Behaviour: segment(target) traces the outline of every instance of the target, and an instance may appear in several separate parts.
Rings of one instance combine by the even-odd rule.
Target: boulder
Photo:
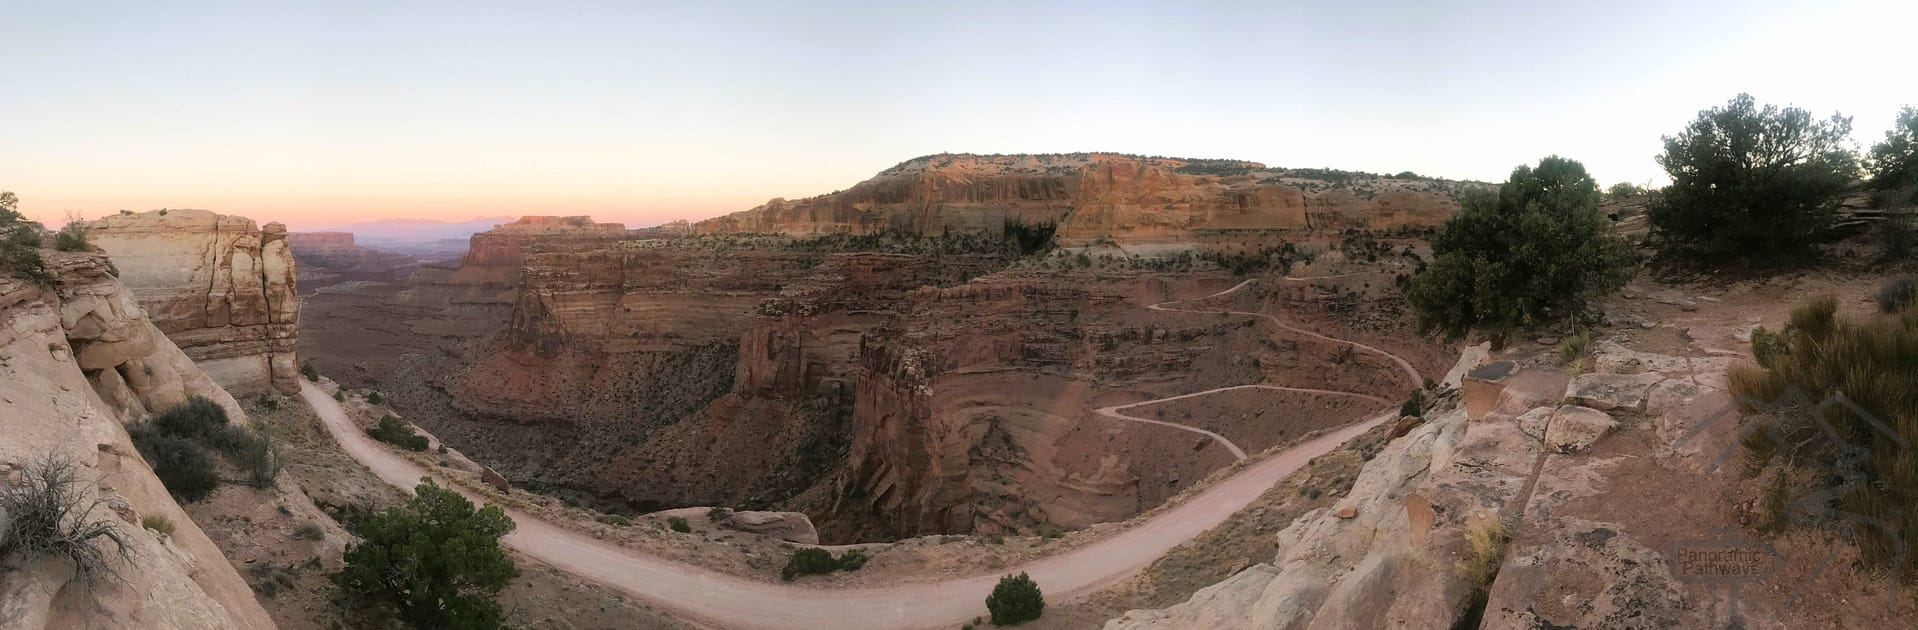
[[[1574,453],[1584,450],[1618,427],[1618,422],[1608,414],[1591,408],[1573,405],[1567,405],[1558,408],[1554,413],[1544,439],[1546,447],[1551,451],[1563,454]]]
[[[1603,411],[1618,411],[1636,413],[1644,412],[1648,392],[1652,386],[1663,380],[1665,376],[1655,373],[1647,372],[1634,374],[1590,373],[1576,376],[1567,387],[1564,402],[1584,406]]]
[[[722,527],[802,544],[818,544],[818,532],[805,514],[793,512],[747,511],[734,511],[718,524]]]
[[[489,467],[482,467],[481,474],[481,481],[503,493],[510,493],[511,487],[510,482],[501,475]]]

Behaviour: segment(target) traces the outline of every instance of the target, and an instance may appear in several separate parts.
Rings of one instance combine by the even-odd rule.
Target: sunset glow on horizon
[[[1918,4],[1864,1],[1814,6],[1762,0],[1674,6],[1666,2],[1446,6],[1440,3],[1049,3],[487,3],[451,4],[347,2],[41,3],[7,8],[0,29],[0,189],[16,192],[28,217],[52,224],[127,209],[200,208],[308,229],[390,218],[449,220],[528,214],[582,215],[639,226],[745,210],[775,197],[799,198],[847,188],[900,161],[927,154],[1116,151],[1498,181],[1515,166],[1555,153],[1583,161],[1603,183],[1659,181],[1660,135],[1676,133],[1701,110],[1748,91],[1761,102],[1852,116],[1859,145],[1879,141],[1901,105],[1918,104],[1918,41],[1908,37]]]

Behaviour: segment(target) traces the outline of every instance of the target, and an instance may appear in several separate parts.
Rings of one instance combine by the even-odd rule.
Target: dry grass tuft
[[[1503,559],[1506,546],[1509,539],[1502,523],[1495,514],[1482,512],[1471,516],[1465,532],[1466,554],[1457,564],[1458,575],[1475,589],[1485,590],[1494,578]]]

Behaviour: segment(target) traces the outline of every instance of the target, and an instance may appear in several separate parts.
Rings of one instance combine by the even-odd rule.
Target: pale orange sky
[[[1908,0],[1840,0],[1810,4],[1783,0],[1621,0],[1515,3],[1425,1],[1202,3],[1112,0],[1097,5],[1027,0],[921,3],[839,1],[678,3],[572,1],[439,4],[358,0],[103,2],[15,3],[0,24],[0,189],[15,191],[29,217],[55,224],[69,211],[92,217],[116,211],[198,207],[306,229],[384,218],[463,220],[478,216],[581,213],[634,226],[743,210],[776,196],[797,198],[845,188],[905,159],[943,151],[993,153],[1102,151],[1255,160],[1276,166],[1323,167],[1500,181],[1516,166],[1554,153],[1581,161],[1603,182],[1659,182],[1660,137],[1743,91],[1766,103],[1851,115],[1860,147],[1879,140],[1901,105],[1918,104],[1917,4]]]

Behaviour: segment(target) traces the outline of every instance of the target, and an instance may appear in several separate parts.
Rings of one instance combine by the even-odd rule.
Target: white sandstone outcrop
[[[286,394],[297,391],[297,324],[300,304],[295,294],[295,269],[284,226],[272,222],[261,228],[250,219],[198,210],[171,210],[113,215],[86,223],[87,240],[109,255],[120,273],[121,283],[132,289],[154,325],[232,395],[249,396],[276,390]]]
[[[48,269],[61,283],[53,290],[0,274],[0,483],[20,483],[23,470],[52,455],[74,463],[83,500],[103,499],[93,517],[108,519],[126,535],[128,558],[112,562],[118,579],[77,580],[70,562],[54,557],[20,562],[20,566],[0,566],[0,629],[25,630],[67,628],[188,630],[273,628],[274,624],[249,587],[205,534],[188,518],[133,447],[122,423],[149,408],[170,406],[190,395],[206,396],[237,414],[235,402],[148,321],[126,288],[110,275],[105,259],[95,254],[48,253]],[[158,515],[174,525],[171,535],[145,529],[141,519]]]

